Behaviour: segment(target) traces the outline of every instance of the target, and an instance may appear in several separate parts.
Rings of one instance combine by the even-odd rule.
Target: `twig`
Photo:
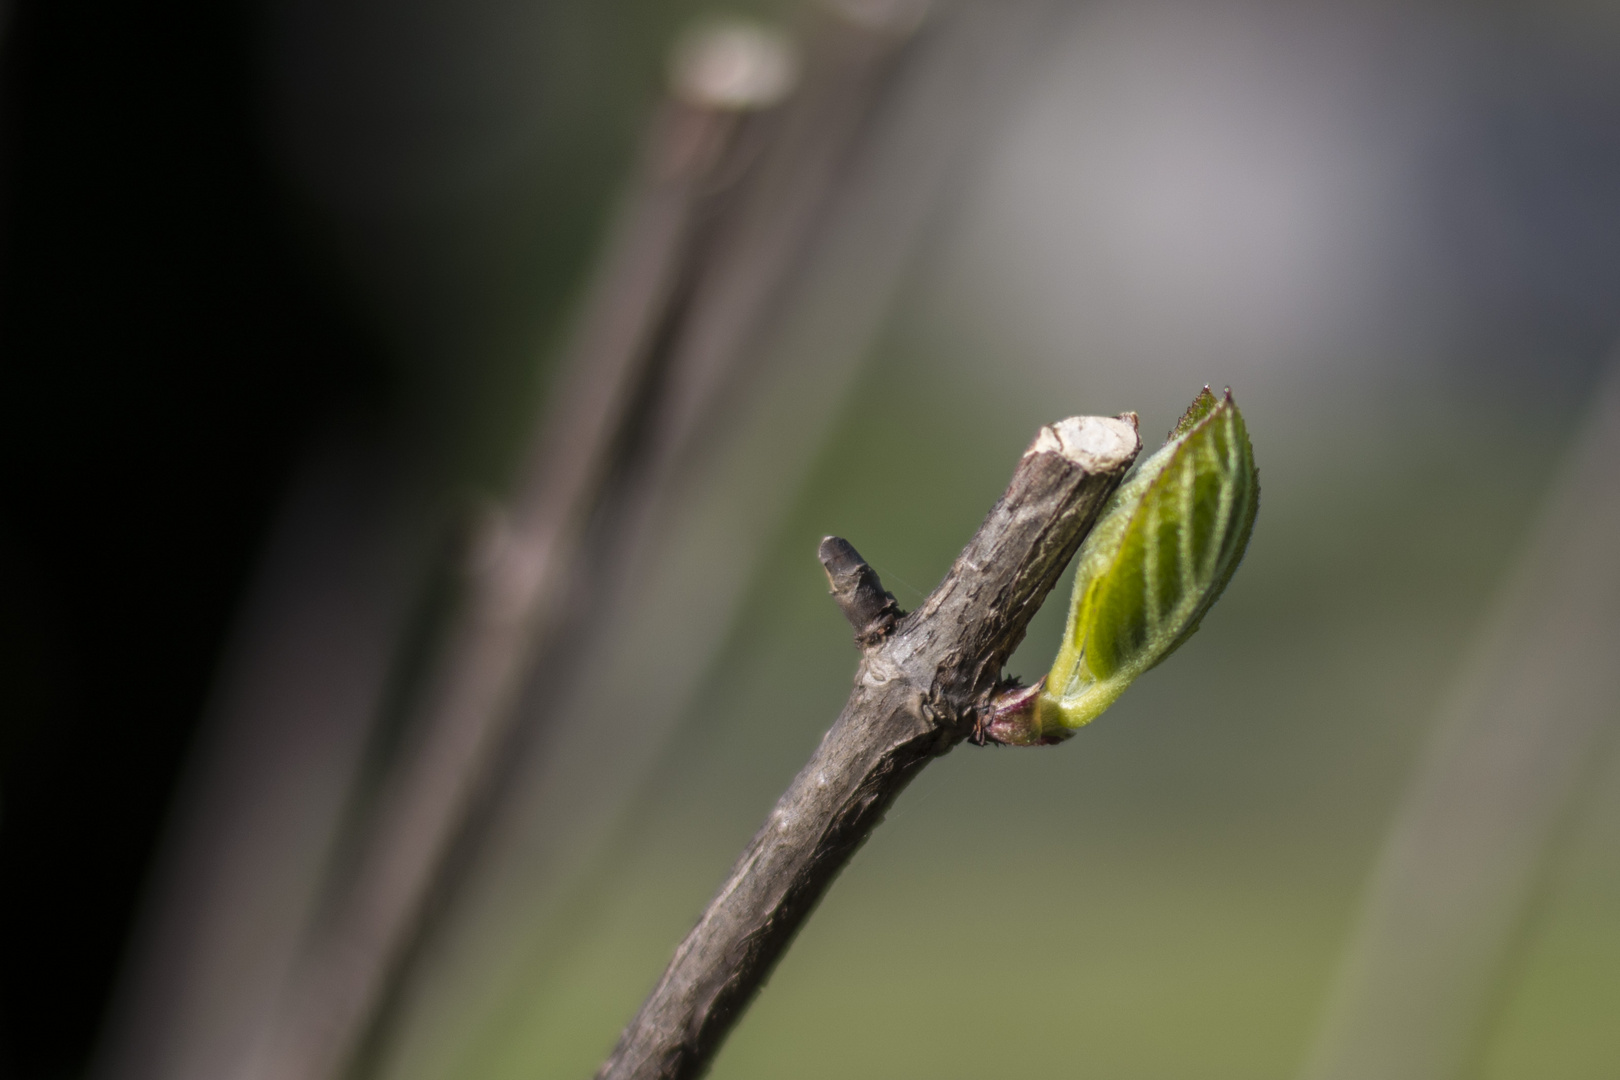
[[[600,1080],[682,1080],[702,1075],[731,1027],[773,967],[810,911],[895,798],[923,766],[968,736],[1027,626],[1140,449],[1134,425],[1124,420],[1082,416],[1043,428],[1021,460],[1008,488],[938,588],[916,612],[902,618],[872,571],[848,543],[832,536],[822,542],[821,558],[841,607],[856,630],[863,654],[850,700],[812,758],[779,801],[597,1075]]]

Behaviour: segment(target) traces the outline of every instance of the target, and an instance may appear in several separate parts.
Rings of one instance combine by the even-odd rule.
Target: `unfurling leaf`
[[[1119,489],[1077,554],[1077,570],[1064,640],[1044,685],[1005,699],[984,733],[990,740],[1013,744],[1047,744],[1063,740],[1107,709],[1139,675],[1163,661],[1197,630],[1201,621],[1227,584],[1246,550],[1257,510],[1259,490],[1251,447],[1243,419],[1229,391],[1219,399],[1206,387],[1174,427],[1165,446],[1145,461]]]

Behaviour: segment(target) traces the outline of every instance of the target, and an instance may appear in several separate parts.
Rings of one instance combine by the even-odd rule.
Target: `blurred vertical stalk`
[[[888,35],[846,30],[820,57],[823,70],[786,110],[773,109],[793,85],[795,60],[784,40],[754,27],[723,23],[681,43],[673,62],[671,94],[651,127],[636,181],[622,210],[513,497],[487,520],[466,573],[464,595],[404,739],[352,839],[348,865],[338,870],[280,1004],[243,1075],[260,1080],[322,1080],[344,1074],[402,969],[432,898],[444,891],[443,868],[508,752],[520,719],[544,720],[521,705],[538,672],[558,675],[558,655],[573,655],[612,585],[652,540],[645,527],[649,511],[747,356],[741,346],[798,256],[871,99],[875,76],[900,40]]]
[[[536,653],[564,624],[585,530],[629,448],[626,434],[659,364],[656,345],[696,253],[703,211],[713,212],[717,182],[734,161],[747,114],[773,105],[782,86],[729,86],[730,94],[706,94],[701,72],[688,72],[679,95],[664,103],[651,127],[634,189],[622,210],[557,387],[526,460],[515,496],[487,518],[465,574],[464,595],[423,698],[353,844],[354,858],[302,949],[301,960],[245,1075],[278,1080],[313,1080],[342,1074],[419,919],[443,858],[512,726],[514,698]],[[743,57],[741,64],[785,64],[786,56]],[[775,42],[753,41],[741,46],[768,50]]]
[[[1620,493],[1613,470],[1620,459],[1620,366],[1613,361],[1526,553],[1469,661],[1386,844],[1325,1025],[1305,1074],[1309,1080],[1456,1080],[1477,1057],[1515,938],[1522,934],[1545,863],[1600,750],[1616,730],[1615,700],[1620,699],[1620,672],[1613,651],[1620,632]]]

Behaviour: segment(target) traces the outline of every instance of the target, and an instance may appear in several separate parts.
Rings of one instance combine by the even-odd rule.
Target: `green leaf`
[[[1185,434],[1200,421],[1209,415],[1218,407],[1220,400],[1212,392],[1207,384],[1189,406],[1167,436],[1167,440],[1173,440]]]
[[[1066,635],[1035,710],[1040,735],[1063,737],[1103,713],[1136,677],[1163,661],[1197,630],[1202,620],[1230,580],[1246,549],[1258,506],[1258,478],[1244,421],[1229,391],[1219,399],[1206,386],[1172,430],[1168,441],[1123,484],[1077,554],[1078,564]]]

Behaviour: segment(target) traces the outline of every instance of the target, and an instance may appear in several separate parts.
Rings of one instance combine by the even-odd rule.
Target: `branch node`
[[[848,541],[836,536],[826,536],[819,545],[819,557],[827,576],[832,595],[855,632],[855,642],[864,651],[871,649],[889,636],[904,613],[891,593],[885,591],[877,574]]]

